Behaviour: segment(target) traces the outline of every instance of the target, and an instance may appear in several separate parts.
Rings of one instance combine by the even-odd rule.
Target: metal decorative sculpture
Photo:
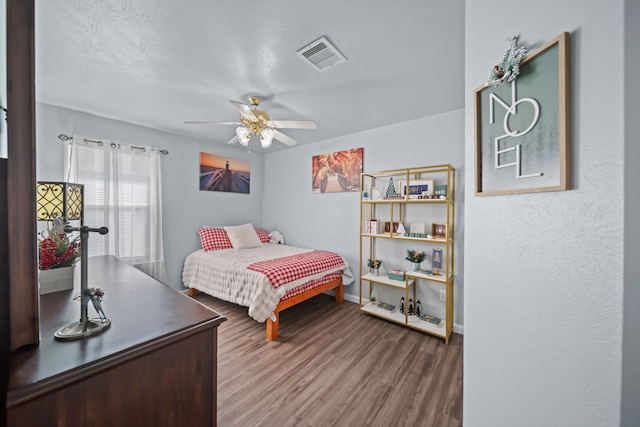
[[[93,287],[85,290],[80,294],[75,297],[74,296],[74,300],[82,299],[82,303],[86,304],[90,301],[92,302],[93,306],[97,313],[101,322],[106,322],[107,318],[102,308],[102,303],[104,292],[102,289]]]
[[[86,226],[72,227],[67,225],[63,230],[68,233],[75,231],[79,231],[81,235],[81,287],[80,294],[75,299],[80,299],[81,305],[81,315],[79,321],[71,323],[57,330],[54,337],[60,340],[73,340],[87,337],[98,334],[109,328],[111,321],[105,315],[101,305],[104,292],[98,288],[88,288],[88,236],[89,232],[96,232],[103,235],[108,233],[108,227],[92,228]],[[90,299],[99,316],[98,320],[88,318],[88,303]]]

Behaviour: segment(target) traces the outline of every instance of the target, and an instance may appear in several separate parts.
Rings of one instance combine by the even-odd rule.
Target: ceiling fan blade
[[[235,109],[242,115],[248,117],[252,119],[256,119],[256,117],[250,108],[246,105],[237,101],[230,101],[230,102]]]
[[[293,120],[277,120],[268,122],[269,127],[282,128],[286,128],[309,129],[316,129],[317,125],[314,121],[308,120],[303,120],[299,121]]]
[[[273,129],[273,137],[286,145],[291,146],[297,145],[297,141],[296,141],[290,137],[282,133],[277,130]]]
[[[225,125],[241,125],[241,123],[237,122],[221,122],[201,121],[186,121],[183,123],[188,124],[206,124]]]
[[[238,136],[234,136],[231,140],[228,141],[228,144],[238,144],[240,143],[237,137]]]

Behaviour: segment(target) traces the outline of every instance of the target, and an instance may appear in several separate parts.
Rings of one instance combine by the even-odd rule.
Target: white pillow
[[[225,226],[224,228],[234,249],[244,249],[262,246],[262,243],[259,237],[251,223],[238,226]]]

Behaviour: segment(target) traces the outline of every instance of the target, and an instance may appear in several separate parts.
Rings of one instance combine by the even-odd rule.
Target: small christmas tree
[[[386,192],[386,197],[395,197],[398,195],[393,182],[393,178],[390,178],[390,179]]]

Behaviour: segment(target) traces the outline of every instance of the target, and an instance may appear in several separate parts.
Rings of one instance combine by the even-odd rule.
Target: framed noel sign
[[[517,41],[515,37],[501,64],[496,65],[492,71],[492,79],[474,91],[475,116],[475,196],[484,196],[566,190],[570,187],[570,35],[566,31],[525,57],[526,49],[516,46]],[[525,58],[520,63],[515,59],[519,55]]]

